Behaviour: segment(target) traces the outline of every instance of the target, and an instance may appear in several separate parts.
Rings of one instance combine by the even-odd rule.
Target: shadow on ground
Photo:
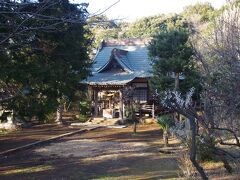
[[[163,144],[161,137],[161,132],[156,125],[155,127],[148,128],[140,127],[138,133],[134,135],[131,128],[121,129],[99,129],[83,134],[76,135],[62,139],[48,145],[23,152],[4,158],[0,159],[0,179],[82,179],[155,179],[162,179],[177,178],[179,171],[175,155],[171,155],[162,154],[158,152],[159,147]]]

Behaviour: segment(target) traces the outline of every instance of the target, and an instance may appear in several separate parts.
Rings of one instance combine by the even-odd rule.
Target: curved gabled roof
[[[149,57],[147,48],[145,44],[141,44],[139,38],[136,44],[132,42],[124,45],[125,41],[120,43],[120,44],[104,42],[103,46],[101,48],[97,53],[94,59],[92,70],[92,76],[89,77],[83,82],[93,85],[93,84],[98,85],[104,85],[108,84],[110,85],[125,84],[131,81],[135,78],[139,77],[144,78],[151,77],[152,75],[151,73],[152,69],[151,62]],[[125,72],[108,72],[108,68],[114,63],[110,63],[115,60]]]
[[[122,67],[123,70],[124,68],[124,71],[133,72],[133,68],[131,66],[131,64],[130,64],[128,59],[127,56],[128,51],[120,49],[114,48],[111,52],[111,56],[110,56],[108,61],[101,67],[96,71],[99,73],[100,73],[104,71],[111,63],[114,60],[116,60],[118,64]]]

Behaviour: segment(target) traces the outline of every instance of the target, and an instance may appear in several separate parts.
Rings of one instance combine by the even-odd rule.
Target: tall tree
[[[240,92],[235,90],[240,88],[240,51],[240,35],[240,11],[239,4],[229,2],[222,14],[216,19],[212,31],[207,35],[209,36],[199,34],[197,43],[193,44],[196,50],[196,55],[201,64],[201,74],[206,80],[204,84],[204,100],[206,117],[208,117],[208,120],[214,128],[222,127],[227,128],[235,133],[240,133],[239,127],[240,99]]]
[[[98,15],[100,16],[94,16],[88,19],[88,24],[90,27],[90,29],[94,36],[94,45],[97,49],[102,40],[111,38],[116,39],[118,38],[118,34],[120,30],[121,32],[120,26],[113,20],[108,19],[107,17],[103,15]]]
[[[44,3],[50,1],[34,1],[34,3],[29,1],[23,1],[17,2],[9,1],[8,5],[14,8],[4,9],[8,14],[14,14],[20,17],[22,23],[29,23],[28,28],[17,32],[21,35],[11,35],[8,41],[3,42],[7,44],[6,51],[0,51],[2,57],[6,57],[0,59],[1,70],[0,75],[1,80],[11,86],[17,88],[19,92],[18,97],[8,103],[8,107],[13,109],[18,116],[30,118],[36,116],[42,121],[47,114],[56,110],[62,103],[64,95],[71,99],[76,91],[80,80],[85,78],[88,74],[90,65],[88,54],[91,41],[89,32],[86,27],[85,10],[78,5],[71,4],[66,0],[53,0],[50,5],[43,8],[40,15],[38,14],[29,20],[24,13],[35,9]],[[15,28],[15,26],[9,24],[9,28]],[[17,9],[24,6],[25,10]],[[1,26],[2,31],[5,31],[4,26]],[[59,19],[66,19],[69,21],[62,21]],[[29,34],[28,36],[24,33],[26,30]],[[19,20],[15,16],[14,21]],[[19,44],[25,44],[21,47]],[[20,10],[24,11],[22,14]]]
[[[87,12],[86,7],[87,9],[88,4],[84,3],[73,5],[77,8],[71,12],[67,11],[58,11],[59,4],[65,4],[69,2],[65,0],[37,0],[39,1],[31,0],[17,0],[19,1],[11,0],[0,1],[0,18],[1,22],[0,27],[0,49],[1,51],[8,47],[22,47],[25,43],[27,44],[32,39],[30,38],[34,32],[39,32],[43,31],[47,32],[54,31],[58,30],[64,23],[80,23],[86,18]],[[77,11],[81,11],[81,14],[76,15]]]
[[[175,89],[184,92],[193,85],[197,85],[195,79],[194,81],[194,77],[197,74],[193,71],[194,65],[191,60],[193,53],[192,49],[188,41],[189,37],[189,34],[186,29],[182,28],[177,29],[167,29],[154,36],[150,43],[149,50],[149,54],[152,59],[153,67],[153,75],[152,84],[155,89],[162,91],[171,90]],[[184,79],[180,84],[180,78]],[[182,86],[179,85],[182,84]]]
[[[210,149],[212,153],[212,158],[222,162],[226,170],[231,174],[234,170],[234,165],[236,165],[236,171],[239,171],[239,153],[232,151],[232,149],[239,150],[240,145],[239,136],[240,98],[239,90],[240,55],[239,33],[240,27],[240,8],[237,4],[229,2],[222,14],[216,20],[209,34],[204,33],[197,36],[197,39],[194,44],[195,53],[195,57],[198,62],[202,78],[202,82],[203,90],[201,96],[201,103],[204,105],[201,114],[193,105],[192,101],[193,89],[191,89],[184,98],[179,92],[168,92],[162,101],[162,103],[167,107],[187,117],[190,123],[190,130],[191,134],[190,139],[190,159],[192,163],[196,168],[203,179],[208,179],[207,174],[206,174],[196,158],[197,150],[197,139],[199,139],[199,144],[204,147]],[[175,129],[180,129],[176,125]],[[232,147],[230,148],[225,148],[225,146]]]

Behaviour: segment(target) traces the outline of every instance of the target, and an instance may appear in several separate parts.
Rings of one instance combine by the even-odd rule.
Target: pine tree
[[[188,41],[189,37],[189,34],[185,28],[167,28],[167,29],[154,36],[149,46],[149,54],[152,60],[153,66],[153,77],[151,83],[153,88],[159,90],[160,92],[170,90],[180,90],[181,92],[185,92],[189,89],[194,86],[198,86],[196,79],[197,74],[194,70],[194,65],[191,60],[192,60],[193,51]]]

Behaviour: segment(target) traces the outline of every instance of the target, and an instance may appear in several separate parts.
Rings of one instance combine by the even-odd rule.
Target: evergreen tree
[[[57,22],[53,25],[51,22],[37,18],[37,17],[28,22],[31,26],[35,25],[38,29],[29,30],[29,36],[27,40],[22,37],[13,37],[15,48],[8,46],[7,51],[1,51],[1,56],[6,58],[1,58],[0,61],[1,70],[0,75],[2,81],[18,89],[19,95],[12,101],[7,104],[9,108],[13,109],[18,116],[23,117],[27,117],[30,119],[34,116],[39,118],[39,120],[43,120],[47,114],[55,111],[62,103],[65,97],[72,99],[79,85],[80,81],[88,76],[91,63],[90,63],[88,55],[90,44],[90,34],[86,26],[85,12],[77,5],[71,4],[66,0],[59,1],[54,1],[54,6],[48,8],[41,12],[42,17],[70,18],[66,16],[71,16],[78,19],[78,22]],[[35,3],[31,3],[25,8],[34,9],[37,3],[41,3],[41,1]],[[24,41],[24,46],[17,46],[22,41]],[[42,30],[40,26],[44,27]]]
[[[206,2],[204,3],[197,3],[194,5],[190,5],[185,7],[183,12],[181,13],[184,18],[189,19],[193,18],[195,16],[199,16],[199,20],[202,22],[207,22],[213,19],[215,15],[215,10],[210,3]]]
[[[153,66],[153,77],[151,83],[154,88],[160,91],[173,90],[180,90],[181,92],[185,92],[193,86],[197,86],[196,78],[197,74],[194,71],[194,65],[192,61],[193,50],[188,42],[189,34],[186,29],[182,28],[176,29],[168,29],[154,36],[149,46],[149,54],[152,60]]]

